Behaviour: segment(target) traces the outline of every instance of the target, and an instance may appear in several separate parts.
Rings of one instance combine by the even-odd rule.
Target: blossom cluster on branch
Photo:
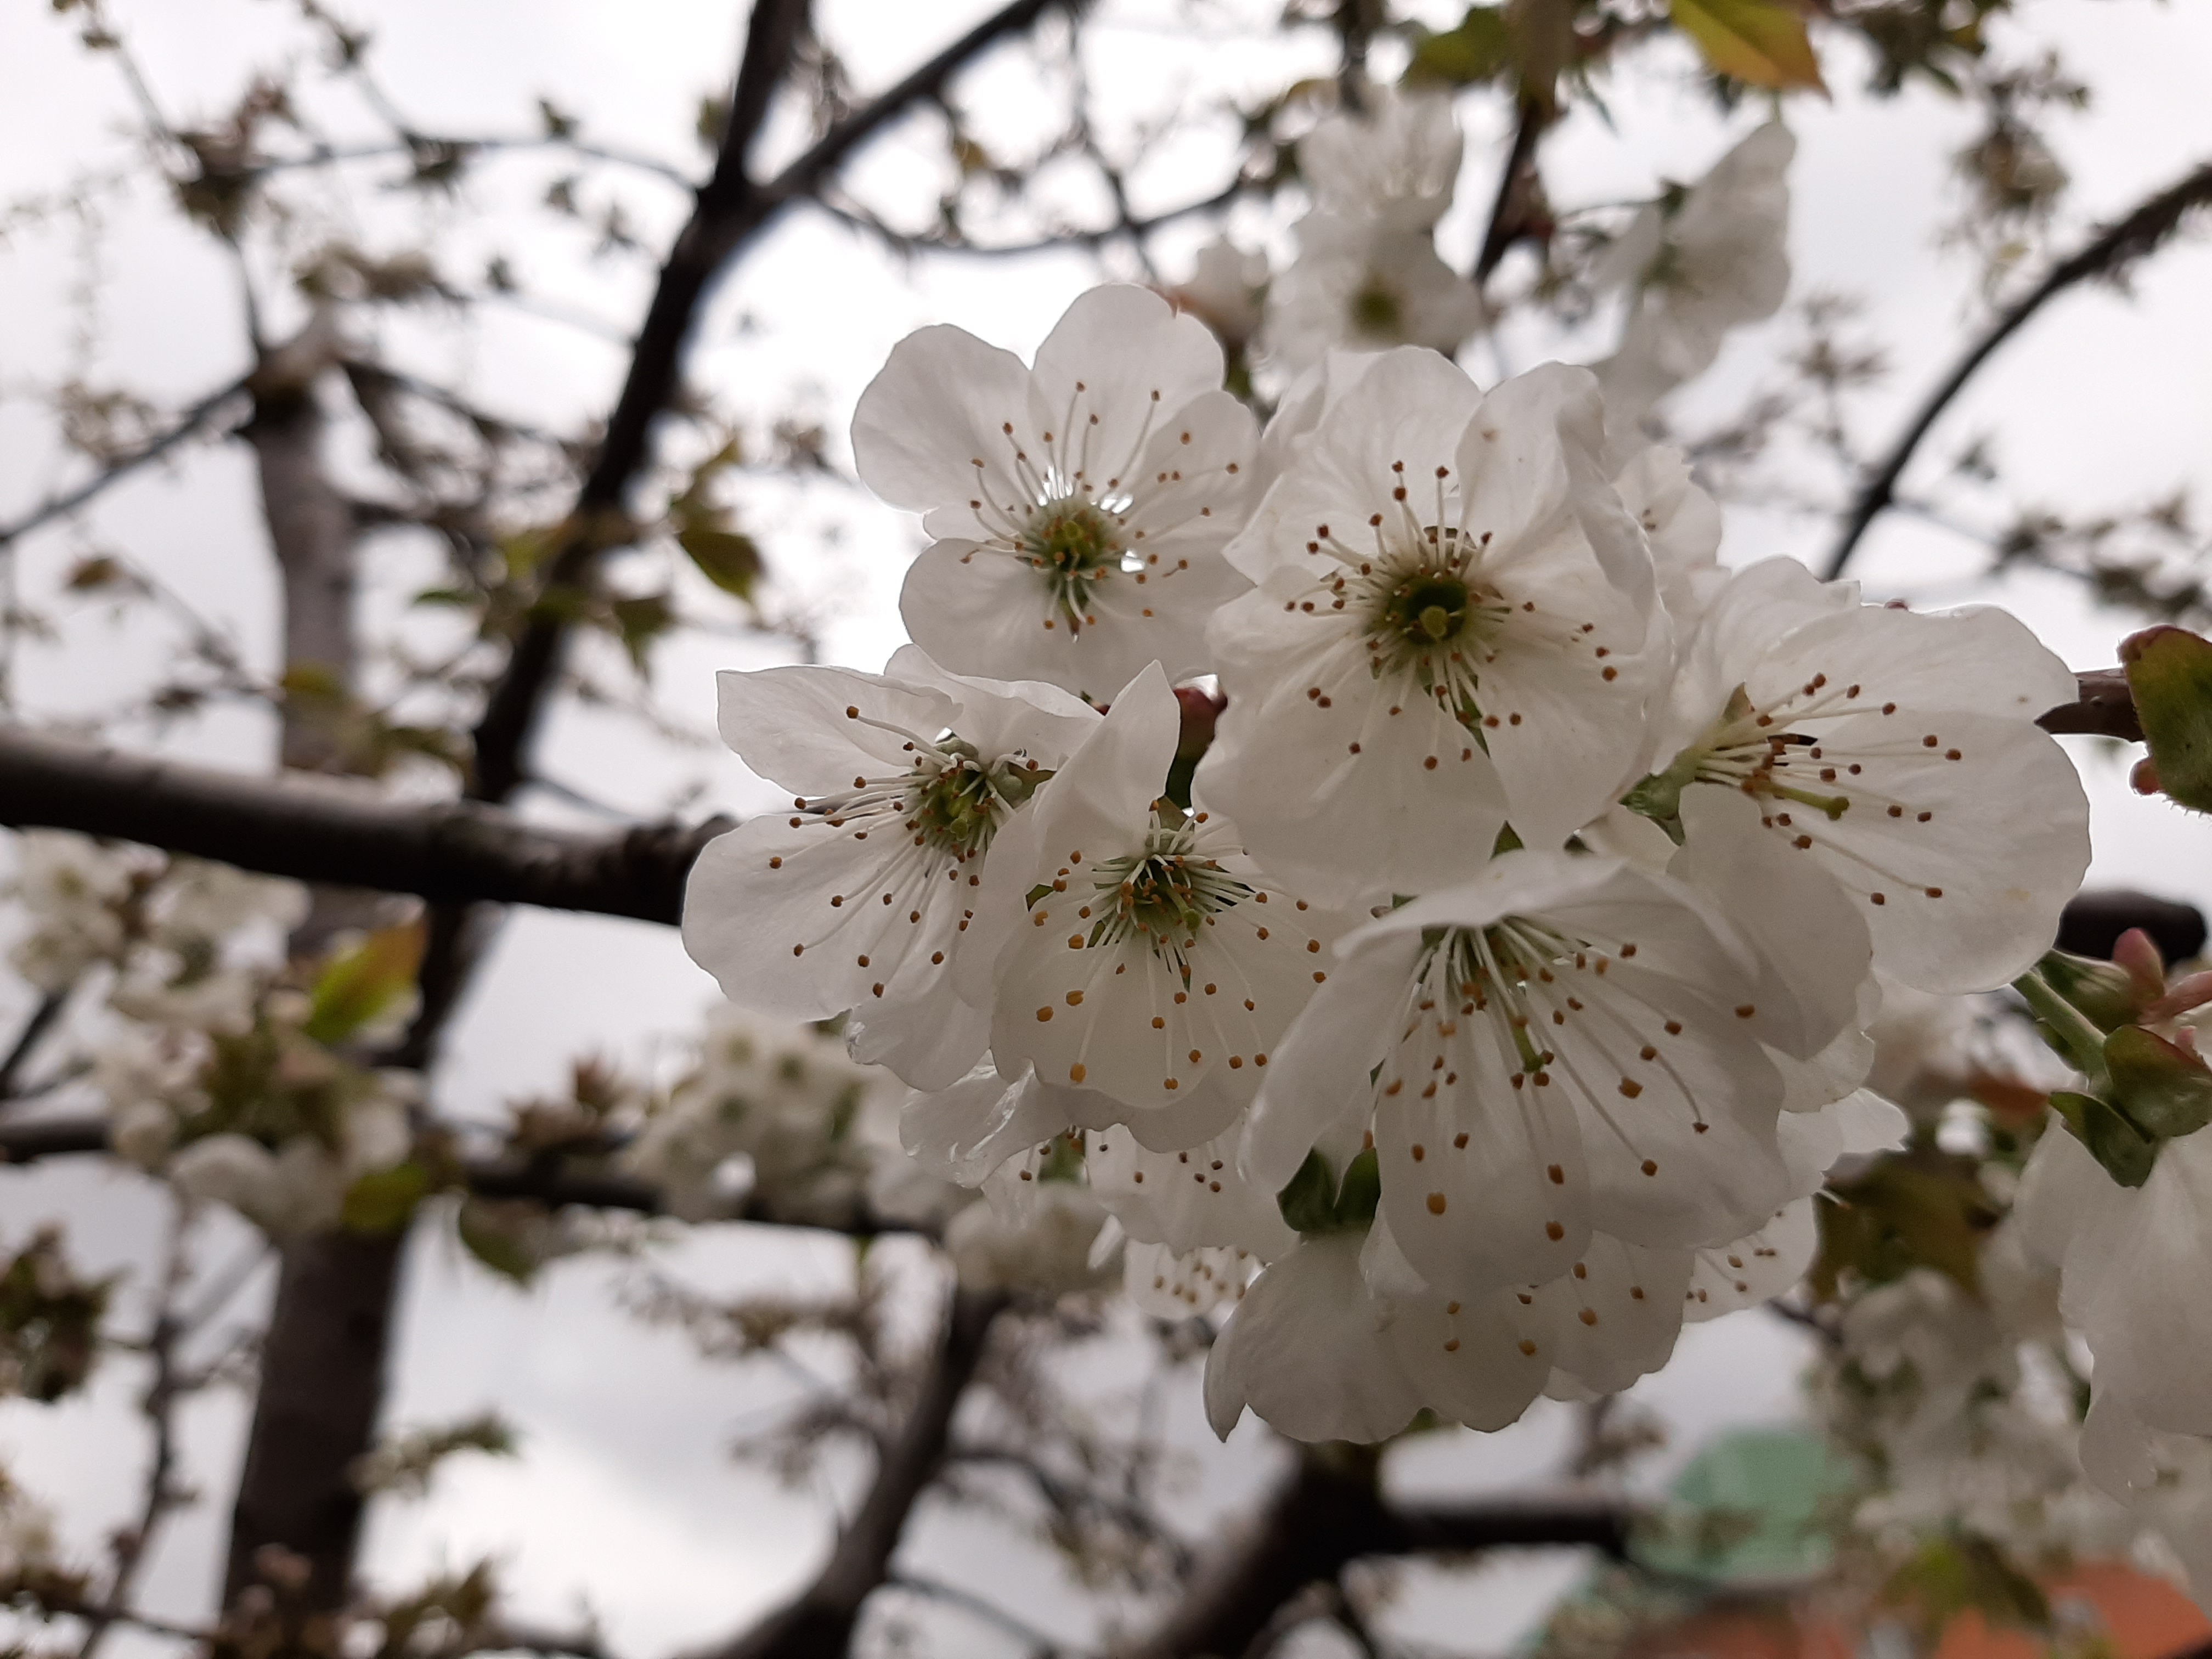
[[[1717,512],[1680,456],[1635,435],[1650,402],[1711,362],[1723,331],[1778,303],[1787,134],[1768,128],[1642,228],[1626,343],[1607,374],[1548,364],[1484,390],[1446,356],[1455,334],[1375,352],[1356,328],[1268,360],[1288,380],[1264,428],[1230,391],[1215,336],[1146,289],[1107,286],[1079,297],[1029,363],[947,326],[910,336],[860,400],[853,436],[861,477],[933,538],[906,581],[907,647],[878,675],[811,665],[723,674],[720,724],[731,748],[792,801],[711,843],[691,876],[685,942],[738,1005],[794,1019],[848,1018],[852,1052],[908,1083],[905,1143],[929,1171],[985,1190],[963,1268],[1068,1289],[1112,1263],[1147,1306],[1229,1314],[1207,1363],[1208,1413],[1224,1435],[1246,1407],[1301,1439],[1384,1439],[1425,1410],[1484,1429],[1513,1421],[1534,1399],[1611,1393],[1664,1362],[1683,1323],[1773,1297],[1802,1276],[1816,1248],[1813,1197],[1832,1164],[1898,1142],[1906,1119],[1863,1085],[1883,997],[1999,988],[2038,962],[2088,860],[2087,804],[2070,763],[2034,718],[2073,693],[2065,665],[2001,611],[1914,614],[1778,560],[1723,568]],[[1370,240],[1433,224],[1454,173],[1449,112],[1389,100],[1307,141],[1322,218],[1338,169]]]

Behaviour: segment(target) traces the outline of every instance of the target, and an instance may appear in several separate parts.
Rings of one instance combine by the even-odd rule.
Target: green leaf
[[[748,602],[763,568],[759,549],[751,538],[736,531],[702,524],[688,526],[678,532],[677,540],[702,574],[717,587]]]
[[[1778,90],[1797,88],[1826,91],[1802,14],[1782,0],[1669,0],[1672,21],[1693,40],[1715,72],[1753,85]]]
[[[1971,1160],[1920,1146],[1901,1153],[1887,1154],[1857,1180],[1830,1188],[1831,1202],[1816,1206],[1820,1248],[1809,1279],[1817,1298],[1832,1300],[1845,1273],[1875,1285],[1893,1282],[1917,1266],[1928,1266],[1948,1275],[1970,1293],[1978,1295],[1978,1243],[1998,1218]]]
[[[646,674],[653,643],[675,626],[676,612],[666,594],[650,594],[615,599],[609,607],[615,630],[638,674]]]
[[[1426,33],[1417,39],[1407,72],[1408,81],[1440,82],[1459,87],[1490,82],[1513,62],[1513,37],[1503,7],[1480,5],[1470,7],[1459,24],[1443,33]]]
[[[2088,1095],[2058,1091],[2051,1096],[2051,1105],[2068,1127],[2119,1185],[2138,1188],[2146,1182],[2156,1158],[2159,1143],[2145,1136],[2110,1104]]]
[[[2212,811],[2212,642],[2179,627],[2161,626],[2138,632],[2122,642],[2120,654],[2154,768],[2159,788],[2177,803],[2195,811]]]
[[[1978,1611],[1990,1625],[2047,1631],[2051,1627],[2051,1609],[2043,1590],[1993,1542],[1971,1534],[1948,1534],[1929,1539],[1894,1574],[1885,1589],[1884,1600],[1914,1607],[1930,1644],[1963,1612]]]
[[[341,1218],[345,1230],[358,1234],[391,1234],[407,1224],[429,1187],[428,1173],[422,1165],[411,1161],[360,1176],[348,1189],[343,1197]]]
[[[471,1196],[459,1206],[456,1218],[457,1234],[465,1249],[487,1267],[519,1285],[528,1285],[541,1262],[535,1243],[544,1224],[543,1213],[531,1205],[489,1201]]]
[[[2125,1026],[2112,1034],[2104,1048],[2115,1104],[2131,1123],[2153,1139],[2162,1140],[2190,1134],[2212,1121],[2212,1071],[2196,1055],[2139,1026]]]
[[[342,1042],[389,1009],[414,986],[427,938],[425,922],[419,918],[405,924],[370,933],[356,946],[335,957],[321,972],[310,994],[310,1014],[302,1029],[308,1037],[325,1046]]]

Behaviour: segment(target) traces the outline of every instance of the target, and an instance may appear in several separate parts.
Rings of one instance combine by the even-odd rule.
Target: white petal
[[[1307,1241],[1267,1268],[1246,1292],[1208,1354],[1204,1395],[1209,1423],[1224,1440],[1246,1406],[1279,1431],[1299,1440],[1378,1442],[1403,1429],[1423,1404],[1418,1387],[1382,1338],[1387,1310],[1367,1294],[1358,1265],[1360,1235],[1346,1233]]]
[[[1533,1291],[1534,1303],[1552,1330],[1551,1364],[1601,1395],[1620,1392],[1642,1376],[1662,1367],[1670,1354],[1682,1323],[1692,1262],[1687,1251],[1646,1249],[1599,1233],[1593,1237],[1572,1270]]]
[[[852,434],[857,471],[871,489],[892,505],[926,514],[945,509],[949,517],[933,525],[933,534],[958,535],[963,517],[975,531],[974,514],[961,505],[980,494],[988,501],[1014,501],[1024,490],[1012,467],[1012,446],[1001,428],[1006,422],[1027,422],[1030,372],[1015,355],[989,345],[957,327],[941,325],[922,329],[902,340],[857,403]],[[976,488],[979,461],[986,487]]]
[[[1730,1243],[1697,1250],[1684,1311],[1690,1322],[1701,1322],[1762,1304],[1786,1292],[1809,1270],[1819,1243],[1814,1197],[1793,1199],[1762,1227]]]
[[[937,690],[841,668],[795,665],[750,672],[724,671],[717,675],[718,721],[724,741],[757,774],[782,787],[805,795],[828,794],[849,787],[855,775],[902,774],[911,767],[914,757],[903,745],[915,735],[933,738],[951,723],[958,704]]]

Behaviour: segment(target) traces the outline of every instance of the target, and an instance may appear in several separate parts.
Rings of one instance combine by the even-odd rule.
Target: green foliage
[[[2000,1217],[1982,1185],[1975,1160],[1923,1144],[1881,1157],[1857,1179],[1830,1187],[1832,1201],[1818,1206],[1820,1249],[1809,1278],[1814,1292],[1822,1302],[1835,1299],[1846,1276],[1865,1285],[1893,1283],[1918,1265],[1944,1272],[1971,1294],[1978,1294],[1978,1243]]]
[[[64,1261],[58,1232],[42,1230],[0,1270],[0,1395],[18,1395],[47,1404],[58,1400],[83,1385],[97,1358],[99,1325],[106,1311],[112,1280],[87,1281],[77,1279]]]
[[[1784,0],[1670,0],[1670,16],[1674,24],[1695,43],[1715,73],[1754,86],[1778,91],[1799,88],[1826,91],[1802,13]]]
[[[365,1236],[394,1233],[407,1225],[430,1187],[429,1175],[422,1164],[410,1160],[357,1177],[343,1195],[341,1220],[347,1231]]]
[[[2179,627],[2158,626],[2135,634],[2121,643],[2120,654],[2148,748],[2157,787],[2178,804],[2196,811],[2212,811],[2212,642]]]
[[[304,1035],[316,1042],[331,1046],[346,1041],[397,1004],[414,987],[427,940],[427,924],[419,918],[402,925],[374,932],[331,961],[318,977],[310,993],[310,1014],[303,1027]]]
[[[520,1285],[531,1282],[543,1259],[540,1242],[548,1223],[543,1208],[532,1202],[489,1200],[472,1196],[465,1199],[456,1211],[456,1231],[460,1243],[476,1259],[494,1272]]]
[[[1465,87],[1493,81],[1513,63],[1513,40],[1504,7],[1477,4],[1469,8],[1460,23],[1449,30],[1434,33],[1423,31],[1416,35],[1407,75],[1408,81]]]

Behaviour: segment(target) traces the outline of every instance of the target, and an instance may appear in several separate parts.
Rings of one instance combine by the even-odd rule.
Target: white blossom
[[[1123,1103],[1126,1116],[1171,1112],[1194,1140],[1219,1131],[1219,1119],[1183,1109],[1209,1079],[1249,1099],[1285,1027],[1329,973],[1326,952],[1343,921],[1270,882],[1244,855],[1232,825],[1208,810],[1155,811],[1180,730],[1178,707],[1157,665],[1118,694],[1106,718],[1061,769],[991,861],[978,905],[978,952],[962,976],[971,1000],[992,1002],[991,1049],[1002,1070],[1031,1064],[1041,1079],[1096,1090]],[[1154,1146],[1176,1144],[1165,1126],[1147,1138]]]
[[[903,340],[860,400],[852,434],[860,475],[886,501],[924,514],[923,529],[936,540],[908,571],[901,610],[911,637],[939,661],[962,672],[1043,681],[1103,698],[1156,659],[1176,678],[1204,671],[1205,618],[1243,582],[1222,561],[1219,550],[1243,520],[1257,433],[1249,410],[1223,387],[1223,349],[1205,325],[1146,289],[1111,284],[1080,295],[1039,349],[1034,368],[953,326],[931,326]]]
[[[1463,142],[1449,94],[1390,88],[1364,88],[1364,107],[1343,110],[1322,120],[1296,147],[1300,175],[1321,210],[1344,216],[1372,218],[1400,228],[1427,229],[1449,209],[1462,157]]]
[[[17,864],[12,890],[29,915],[31,927],[10,948],[10,962],[30,984],[46,994],[64,991],[94,963],[118,957],[128,940],[122,907],[143,870],[143,860],[131,853],[111,850],[89,838],[62,831],[27,830],[16,835]]]
[[[1097,1249],[1109,1216],[1075,1170],[1060,1167],[1075,1159],[1073,1149],[1050,1142],[1000,1166],[984,1183],[985,1200],[956,1214],[946,1231],[944,1244],[963,1287],[981,1291],[1022,1291],[1054,1296],[1101,1288],[1121,1274],[1111,1249]]]
[[[1661,398],[1711,366],[1729,329],[1771,316],[1782,305],[1789,287],[1787,170],[1796,141],[1780,124],[1769,121],[1738,143],[1696,185],[1640,210],[1593,275],[1596,287],[1626,289],[1631,297],[1621,341],[1613,356],[1595,366],[1604,389],[1609,423],[1616,433],[1632,433]]]
[[[900,1192],[902,1205],[932,1208],[928,1193],[896,1188],[874,1172],[900,1158],[890,1124],[897,1091],[888,1073],[850,1060],[837,1039],[805,1025],[774,1021],[726,1006],[710,1014],[697,1068],[680,1082],[623,1154],[627,1168],[660,1188],[666,1209],[684,1219],[704,1220],[728,1212],[736,1199],[750,1198],[763,1212],[782,1219],[834,1219],[848,1216],[870,1191]],[[749,1165],[750,1191],[733,1192],[726,1177],[737,1158]],[[883,1128],[873,1133],[868,1120],[878,1110]]]
[[[1231,349],[1243,349],[1258,331],[1271,272],[1265,252],[1243,249],[1224,235],[1204,246],[1196,255],[1190,279],[1166,291],[1168,297],[1181,308],[1198,316]]]
[[[1719,824],[1754,825],[1828,872],[1862,909],[1881,971],[1922,990],[1960,993],[2002,985],[2032,964],[2054,937],[2060,907],[2075,893],[2088,859],[2087,803],[2070,760],[2034,719],[2076,695],[2072,674],[2013,617],[1987,607],[1925,615],[1859,603],[1856,583],[1820,583],[1796,562],[1776,558],[1741,571],[1715,599],[1684,654],[1653,749],[1662,768],[1630,799],[1663,818],[1677,803],[1692,838]]]
[[[791,811],[759,816],[708,845],[690,873],[682,927],[686,948],[739,1006],[792,1019],[821,1019],[859,1007],[852,1043],[857,1058],[888,1066],[916,1087],[945,1086],[963,1076],[985,1046],[988,1016],[957,999],[951,977],[995,839],[1099,717],[1070,696],[1048,685],[970,680],[946,673],[911,646],[896,654],[885,676],[808,665],[720,675],[724,738],[757,772],[795,793]]]
[[[1260,1264],[1249,1253],[1233,1247],[1202,1247],[1179,1254],[1162,1244],[1129,1242],[1123,1247],[1124,1288],[1139,1311],[1158,1318],[1186,1318],[1206,1314],[1223,1304],[1240,1299]]]
[[[1397,227],[1384,220],[1316,210],[1297,226],[1299,256],[1269,286],[1263,340],[1269,356],[1295,374],[1340,348],[1373,351],[1399,346],[1421,346],[1449,355],[1484,325],[1487,314],[1478,289],[1439,258],[1427,228]]]
[[[1431,353],[1406,349],[1381,356],[1334,396],[1229,554],[1260,586],[1223,609],[1212,632],[1228,706],[1197,787],[1244,827],[1256,857],[1320,901],[1342,902],[1427,890],[1479,869],[1508,820],[1526,845],[1554,848],[1607,806],[1635,769],[1644,746],[1644,708],[1668,668],[1665,627],[1643,537],[1598,468],[1598,399],[1587,373],[1548,365],[1481,395],[1462,372]]]
[[[1576,1400],[1617,1392],[1667,1362],[1683,1322],[1747,1306],[1792,1282],[1811,1257],[1810,1195],[1835,1158],[1880,1147],[1902,1131],[1902,1116],[1882,1102],[1855,1098],[1785,1125],[1789,1238],[1775,1244],[1776,1225],[1703,1251],[1636,1244],[1601,1231],[1590,1234],[1566,1267],[1543,1280],[1462,1294],[1436,1289],[1405,1254],[1385,1207],[1364,1234],[1353,1226],[1310,1234],[1272,1261],[1245,1292],[1209,1356],[1205,1393],[1210,1423],[1224,1437],[1247,1405],[1280,1431],[1303,1440],[1380,1440],[1399,1431],[1422,1407],[1477,1429],[1496,1429],[1516,1419],[1540,1392]]]
[[[1314,1146],[1339,1171],[1370,1133],[1380,1163],[1382,1213],[1414,1269],[1451,1294],[1553,1279],[1584,1255],[1595,1224],[1639,1245],[1686,1249],[1736,1237],[1763,1223],[1790,1194],[1777,1133],[1784,1084],[1760,1044],[1826,1040],[1780,985],[1762,978],[1758,957],[1691,888],[1615,860],[1528,851],[1504,854],[1472,882],[1411,902],[1343,939],[1334,972],[1284,1044],[1255,1108],[1243,1155],[1246,1171],[1263,1186],[1284,1184]]]

